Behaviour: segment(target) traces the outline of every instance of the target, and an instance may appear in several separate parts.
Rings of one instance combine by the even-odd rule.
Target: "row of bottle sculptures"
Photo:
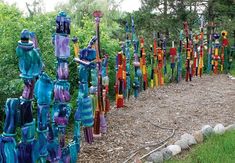
[[[80,142],[81,136],[80,132],[81,126],[84,130],[84,138],[89,143],[93,143],[93,136],[100,136],[101,133],[106,133],[106,124],[105,117],[106,113],[109,109],[109,103],[107,95],[108,91],[108,81],[107,70],[108,56],[106,55],[101,61],[101,71],[97,70],[97,51],[91,47],[97,42],[97,37],[93,37],[88,46],[80,51],[80,55],[74,59],[78,64],[79,83],[78,87],[77,108],[74,117],[74,132],[72,140],[67,145],[65,140],[66,128],[71,113],[70,100],[70,92],[69,94],[70,85],[68,81],[69,75],[68,59],[70,55],[69,39],[70,29],[70,19],[65,12],[60,12],[56,18],[56,33],[53,37],[53,42],[55,49],[55,56],[57,60],[56,81],[52,81],[50,77],[44,72],[44,65],[41,58],[41,52],[38,45],[35,33],[28,30],[23,30],[21,34],[21,38],[16,49],[16,53],[19,60],[19,64],[20,76],[24,83],[24,89],[22,95],[18,98],[8,98],[5,105],[5,111],[6,115],[3,132],[0,138],[0,163],[33,163],[37,162],[44,163],[48,161],[52,162],[71,163],[77,162],[78,156],[80,149]],[[103,96],[103,110],[99,110],[98,106],[98,87],[101,87]],[[21,138],[19,143],[15,143],[16,131],[18,125],[21,129]],[[37,107],[37,118],[35,119],[32,112],[34,99],[36,99]],[[75,53],[78,53],[77,44],[77,39],[73,38]],[[88,76],[91,72],[91,87],[88,89]],[[98,73],[102,74],[102,86],[99,85]],[[50,112],[50,106],[53,101],[53,106]],[[54,99],[52,102],[52,95]]]
[[[137,98],[140,91],[144,90],[149,86],[152,88],[164,85],[164,77],[168,77],[167,70],[167,57],[169,54],[171,71],[170,80],[171,82],[175,81],[179,83],[182,79],[183,49],[185,49],[185,81],[192,81],[192,76],[202,76],[204,65],[204,50],[204,27],[203,16],[200,21],[200,34],[193,34],[189,28],[187,22],[183,22],[184,30],[181,30],[177,49],[174,45],[174,41],[172,41],[172,46],[167,53],[166,44],[167,40],[165,36],[158,31],[157,35],[154,32],[154,37],[153,46],[151,46],[151,53],[150,58],[151,62],[149,66],[151,69],[149,78],[148,75],[147,55],[144,48],[144,37],[137,38],[135,31],[134,21],[132,17],[132,31],[129,30],[128,23],[126,25],[126,39],[122,46],[122,51],[116,55],[116,81],[115,85],[116,99],[116,107],[120,108],[124,106],[124,100],[129,98],[131,89],[130,68],[131,59],[130,54],[130,45],[133,44],[134,50],[134,60],[133,58],[134,74],[133,84],[134,96]],[[224,29],[220,34],[211,32],[208,42],[207,65],[207,73],[212,72],[217,75],[219,71],[227,73],[231,68],[233,53],[235,45],[231,48],[229,54],[229,44],[227,36],[229,34]],[[185,42],[183,47],[183,33],[185,38]],[[132,41],[130,37],[132,34]],[[148,81],[150,78],[150,85]]]

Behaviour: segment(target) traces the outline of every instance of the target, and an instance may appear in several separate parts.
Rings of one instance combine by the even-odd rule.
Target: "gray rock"
[[[181,151],[181,147],[178,145],[171,145],[167,146],[167,150],[168,149],[171,151],[173,156],[179,154]]]
[[[186,133],[182,135],[181,138],[182,140],[186,140],[188,144],[188,146],[190,146],[196,144],[197,144],[197,143],[193,135]]]
[[[219,134],[220,135],[224,134],[225,130],[225,126],[224,128],[223,124],[217,124],[214,128],[213,130],[215,134]]]
[[[166,160],[168,160],[173,156],[172,151],[166,148],[163,148],[161,151],[163,155],[163,159]]]
[[[213,134],[214,133],[213,128],[209,125],[204,125],[201,130],[204,137],[207,137]]]
[[[181,139],[179,140],[178,140],[173,144],[178,145],[182,148],[180,149],[188,149],[189,147],[188,143],[186,139]]]
[[[198,143],[202,143],[204,139],[203,135],[201,130],[197,131],[196,130],[193,134],[194,137],[197,142]]]
[[[232,125],[227,125],[229,126],[225,127],[225,131],[230,131],[235,130],[235,124],[230,124]]]
[[[156,151],[158,152],[155,152],[151,154],[150,155],[147,160],[152,162],[155,163],[162,163],[163,161],[163,153],[160,151]]]

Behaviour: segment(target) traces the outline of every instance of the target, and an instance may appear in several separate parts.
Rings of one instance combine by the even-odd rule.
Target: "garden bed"
[[[187,82],[183,81],[178,84],[173,83],[156,89],[149,89],[140,93],[138,99],[131,98],[125,102],[126,107],[118,110],[113,107],[108,116],[108,133],[95,141],[92,145],[83,142],[79,157],[79,162],[113,162],[124,162],[135,150],[140,148],[140,147],[158,143],[170,136],[173,130],[168,130],[160,127],[172,128],[175,129],[175,135],[167,142],[172,143],[180,137],[185,132],[189,133],[201,129],[202,126],[206,124],[213,126],[218,123],[224,124],[225,126],[234,122],[235,112],[235,80],[228,79],[227,75],[205,75],[201,78],[195,77],[192,82]],[[147,153],[152,149],[158,146],[151,146],[139,150],[136,156],[141,156]]]

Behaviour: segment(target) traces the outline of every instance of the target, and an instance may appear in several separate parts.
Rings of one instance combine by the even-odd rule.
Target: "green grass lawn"
[[[223,135],[215,135],[211,137],[202,144],[192,147],[192,150],[189,151],[188,155],[184,156],[175,156],[179,158],[171,158],[173,159],[166,162],[169,163],[235,163],[235,133],[234,131],[232,132],[228,132]]]

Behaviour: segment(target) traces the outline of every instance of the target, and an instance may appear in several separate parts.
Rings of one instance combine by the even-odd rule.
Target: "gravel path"
[[[162,129],[153,125],[154,124],[164,127],[175,128],[175,135],[168,142],[173,142],[181,136],[185,132],[191,133],[196,130],[200,129],[205,123],[213,126],[217,123],[221,123],[227,125],[235,122],[235,80],[231,80],[225,75],[210,76],[205,75],[201,78],[193,78],[193,81],[187,83],[183,81],[178,84],[173,83],[156,89],[149,89],[144,92],[142,92],[136,101],[132,96],[129,101],[125,102],[126,107],[118,110],[113,108],[108,115],[108,133],[95,141],[91,146],[83,142],[79,158],[79,162],[105,162],[110,163],[123,162],[130,156],[131,152],[142,146],[159,142],[172,134],[172,130]],[[141,156],[155,147],[150,147],[140,150],[136,156]]]

